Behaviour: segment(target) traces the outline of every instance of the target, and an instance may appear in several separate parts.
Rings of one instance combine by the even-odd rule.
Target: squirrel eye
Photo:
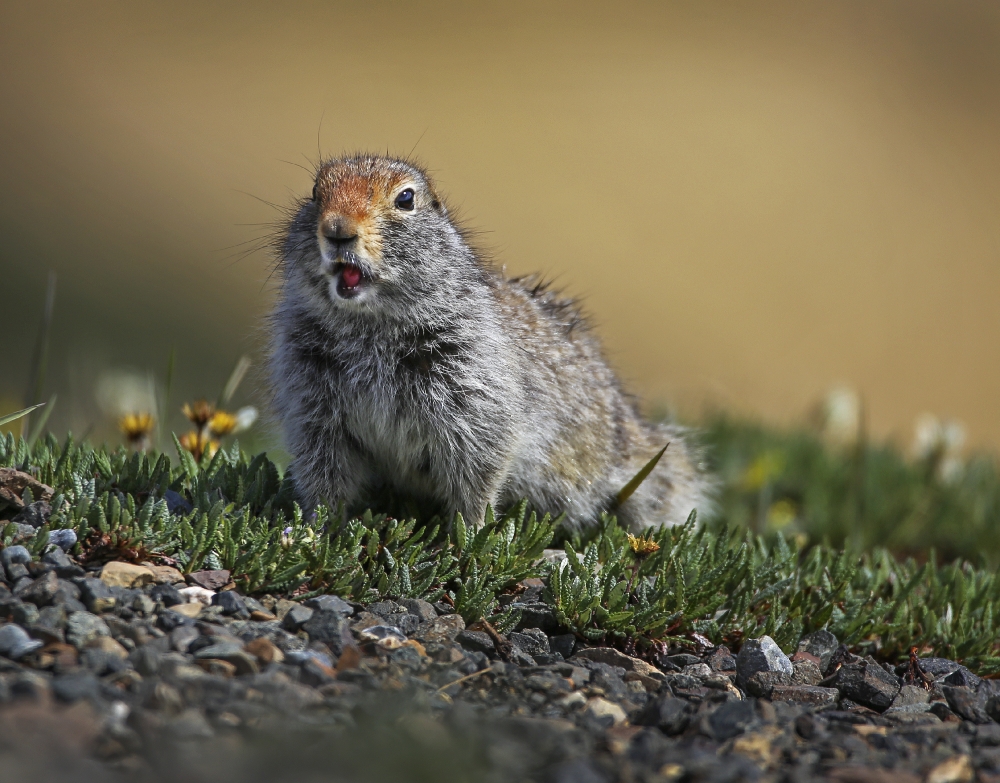
[[[414,193],[413,189],[407,188],[402,191],[395,199],[395,206],[400,209],[410,211],[414,210]]]

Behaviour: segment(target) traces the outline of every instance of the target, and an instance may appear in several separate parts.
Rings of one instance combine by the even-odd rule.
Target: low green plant
[[[82,559],[161,559],[189,572],[203,568],[227,568],[243,591],[300,597],[329,592],[359,601],[411,597],[450,602],[468,623],[485,618],[504,632],[518,621],[516,604],[502,612],[500,597],[526,578],[540,577],[559,624],[583,639],[642,652],[658,645],[726,643],[737,647],[744,639],[769,634],[788,652],[803,634],[825,626],[851,646],[896,660],[912,646],[966,662],[985,674],[999,671],[1000,577],[961,560],[941,565],[932,551],[923,563],[874,547],[865,553],[835,548],[781,531],[762,536],[740,525],[699,525],[693,515],[684,526],[652,530],[643,538],[632,537],[608,515],[586,536],[564,536],[562,562],[542,556],[556,534],[559,520],[537,516],[523,502],[499,516],[488,510],[484,524],[474,530],[459,515],[449,527],[434,519],[426,524],[370,513],[346,521],[341,509],[319,508],[307,515],[295,504],[292,484],[266,455],[248,456],[235,444],[199,461],[181,447],[174,461],[167,455],[104,449],[48,436],[32,444],[9,435],[0,437],[0,466],[24,470],[54,489],[49,523],[28,538],[12,522],[0,525],[0,543],[22,542],[38,555],[47,547],[50,529],[73,528],[79,540],[74,553]],[[21,502],[35,500],[28,489]]]

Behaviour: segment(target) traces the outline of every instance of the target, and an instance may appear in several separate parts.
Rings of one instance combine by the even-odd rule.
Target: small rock
[[[981,681],[980,678],[963,666],[959,666],[956,670],[937,680],[945,684],[953,686],[977,687]]]
[[[926,783],[971,783],[974,779],[975,773],[968,755],[958,755],[941,762],[929,771],[926,778]]]
[[[823,629],[809,634],[801,639],[798,645],[798,651],[806,652],[819,658],[819,667],[821,672],[826,672],[831,658],[839,645],[839,641],[830,631]]]
[[[710,653],[706,659],[706,662],[713,671],[727,673],[736,671],[736,658],[731,653],[728,647],[721,645]]]
[[[36,498],[47,501],[51,499],[54,493],[53,488],[40,482],[30,474],[13,468],[3,467],[0,471],[0,505],[6,503],[19,508],[23,507],[25,489],[30,489],[32,498]]]
[[[741,734],[759,722],[756,710],[756,705],[753,699],[728,701],[715,710],[708,718],[709,727],[717,740],[724,741]]]
[[[112,656],[120,660],[126,660],[129,653],[119,642],[109,636],[98,636],[87,645],[87,649],[99,650]]]
[[[13,606],[11,614],[13,621],[23,627],[26,627],[38,621],[40,617],[40,613],[38,609],[34,604],[28,603],[18,603]]]
[[[116,606],[117,600],[109,586],[95,578],[90,577],[79,580],[78,584],[83,602],[89,611],[97,614],[112,610]]]
[[[535,666],[537,663],[533,657],[520,648],[516,647],[512,647],[508,654],[508,658],[509,662],[518,666],[523,667]]]
[[[342,630],[347,623],[339,611],[325,610],[323,611],[315,611],[310,619],[302,625],[302,629],[307,633],[312,641],[319,641],[328,645],[335,655],[339,655],[342,647]]]
[[[667,660],[672,664],[682,670],[687,666],[694,665],[702,663],[702,659],[697,656],[687,653],[680,653],[667,656]]]
[[[266,637],[259,637],[247,643],[244,648],[246,652],[256,657],[260,664],[265,666],[273,662],[280,663],[284,660],[284,652]]]
[[[282,627],[287,630],[294,633],[300,629],[314,615],[314,610],[298,604],[294,604],[286,609],[282,621]],[[279,612],[277,616],[282,617]]]
[[[187,575],[186,580],[189,585],[197,586],[209,591],[215,591],[220,589],[229,583],[230,579],[230,571],[222,569],[217,570],[202,570],[193,572]]]
[[[542,601],[533,601],[531,602],[516,602],[511,604],[511,608],[522,612],[515,629],[519,630],[525,628],[539,628],[549,635],[559,632],[560,626],[551,607]]]
[[[619,705],[600,697],[593,697],[588,700],[584,708],[584,712],[598,719],[606,719],[610,718],[611,725],[618,725],[625,722],[627,716],[624,711]]]
[[[43,642],[31,638],[25,630],[18,625],[12,623],[0,626],[0,654],[13,660],[17,660],[26,655],[39,649],[43,646]]]
[[[704,679],[713,675],[713,671],[708,664],[700,662],[683,667],[682,673],[688,676]]]
[[[459,614],[451,614],[439,617],[426,626],[422,626],[415,635],[418,640],[427,643],[436,643],[449,644],[455,641],[458,634],[465,629],[465,622]]]
[[[165,614],[173,613],[182,617],[189,619],[197,618],[205,608],[205,604],[198,602],[192,602],[190,603],[184,603],[175,605],[170,608],[170,612]]]
[[[163,497],[167,504],[168,513],[176,515],[182,515],[190,513],[193,509],[192,503],[186,499],[176,491],[168,489],[164,492]]]
[[[178,590],[186,602],[196,602],[205,605],[211,605],[215,595],[214,591],[195,584]]]
[[[959,663],[944,658],[932,657],[918,659],[918,667],[925,673],[937,679],[941,679],[951,673],[963,667]]]
[[[100,579],[106,586],[113,587],[132,588],[145,586],[154,582],[154,574],[150,569],[144,566],[118,561],[112,561],[105,564],[101,572]]]
[[[193,624],[188,625],[180,625],[174,628],[170,631],[169,636],[170,646],[175,650],[182,653],[186,653],[191,645],[201,635]]]
[[[817,685],[823,678],[819,664],[814,660],[799,658],[801,659],[792,661],[793,667],[792,684],[799,685]]]
[[[494,642],[488,634],[478,631],[463,630],[456,636],[456,640],[464,649],[482,652],[492,657],[496,652]]]
[[[75,530],[69,529],[50,530],[49,537],[49,544],[57,547],[65,552],[72,548],[77,542],[77,535]]]
[[[65,630],[67,619],[67,612],[63,606],[46,606],[39,613],[39,617],[31,626],[31,635],[47,643],[61,643],[65,641]]]
[[[16,590],[22,580],[30,581],[29,576],[29,572],[26,566],[20,563],[13,563],[6,567],[6,574],[9,581],[13,582]]]
[[[550,651],[548,638],[543,631],[537,628],[527,628],[520,632],[511,632],[508,638],[512,645],[520,649],[533,657],[544,654],[548,654]]]
[[[170,585],[185,582],[184,575],[176,568],[169,566],[156,565],[149,563],[144,563],[145,567],[149,569],[153,574],[153,582],[159,585],[162,584]]]
[[[236,665],[226,660],[211,658],[199,658],[194,662],[207,673],[211,675],[229,678],[236,676],[238,671]]]
[[[550,638],[550,648],[553,653],[558,653],[565,659],[572,657],[576,644],[576,638],[574,634],[559,634]]]
[[[186,598],[181,594],[179,589],[172,584],[166,583],[161,583],[154,586],[149,593],[149,597],[162,603],[164,607],[170,607],[181,604],[186,603]]]
[[[432,622],[436,619],[438,615],[432,604],[422,599],[401,599],[399,603],[404,608],[410,613],[419,617],[422,622]]]
[[[99,617],[91,613],[78,611],[67,615],[66,638],[68,642],[78,649],[83,648],[99,636],[110,636],[110,631],[106,622]]]
[[[897,677],[889,673],[881,666],[870,661],[864,660],[858,663],[845,664],[837,672],[832,684],[838,689],[843,696],[853,701],[881,712],[889,707],[901,688]]]
[[[397,649],[402,646],[407,642],[407,637],[400,629],[393,626],[381,625],[369,627],[361,631],[359,636],[362,641],[373,642],[383,648],[388,650]]]
[[[953,712],[965,720],[978,724],[987,724],[992,720],[986,710],[986,695],[983,691],[978,692],[970,687],[958,686],[943,686],[942,688],[948,705]]]
[[[67,554],[61,548],[56,548],[44,554],[41,558],[41,562],[48,564],[56,568],[63,568],[72,567],[74,564]],[[51,532],[50,537],[51,540]]]
[[[584,661],[591,661],[605,664],[659,679],[663,678],[662,673],[655,667],[643,660],[626,655],[611,647],[596,647],[577,651],[572,658]]]
[[[25,565],[31,562],[31,555],[28,549],[20,545],[13,545],[0,550],[0,561],[5,569],[14,564],[18,564]]]
[[[757,639],[746,640],[738,653],[736,661],[737,683],[745,688],[752,675],[759,672],[783,672],[790,677],[793,673],[793,667],[791,662],[772,639],[768,635]]]
[[[235,615],[244,619],[249,618],[250,614],[241,596],[234,591],[224,591],[214,595],[212,599],[212,605],[219,606],[225,615]]]
[[[987,746],[991,747],[1000,746],[1000,726],[995,723],[978,725],[975,737],[975,744],[978,746]]]
[[[682,733],[689,726],[691,715],[691,708],[686,700],[669,696],[662,698],[650,700],[642,710],[637,715],[635,721],[636,725],[656,726],[667,735],[674,736]]]
[[[42,527],[50,518],[52,511],[50,504],[43,500],[39,500],[24,506],[11,520],[16,524],[27,525],[35,529]]]
[[[100,691],[100,682],[93,672],[76,672],[57,677],[52,683],[52,692],[59,700],[70,703],[85,699],[96,699]]]
[[[770,697],[773,702],[787,702],[820,708],[835,705],[839,698],[839,693],[836,689],[807,685],[798,684],[794,685],[774,685]]]
[[[311,598],[304,602],[305,606],[317,611],[329,611],[336,612],[345,618],[355,613],[352,606],[338,596],[330,595],[322,595]]]
[[[194,655],[197,660],[210,659],[217,659],[226,661],[235,666],[237,674],[256,674],[259,669],[255,658],[244,650],[240,644],[228,642],[221,642],[199,649]]]
[[[301,677],[304,684],[318,687],[334,681],[337,677],[337,673],[332,667],[325,664],[316,657],[310,657],[301,667]],[[366,671],[363,674],[370,676]]]
[[[920,687],[911,685],[903,685],[891,704],[891,708],[895,709],[907,706],[921,704],[927,704],[930,700],[930,693],[926,690]]]
[[[50,571],[36,579],[25,588],[16,593],[22,600],[32,603],[39,607],[43,607],[51,604],[60,586],[59,580],[54,570]]]
[[[767,699],[771,699],[773,689],[778,686],[790,686],[792,683],[792,676],[783,671],[758,671],[751,675],[744,687],[747,692],[754,696]]]
[[[208,739],[214,737],[214,732],[204,715],[197,708],[190,708],[183,711],[175,718],[167,722],[165,726],[166,731],[174,738],[178,740],[187,740]]]

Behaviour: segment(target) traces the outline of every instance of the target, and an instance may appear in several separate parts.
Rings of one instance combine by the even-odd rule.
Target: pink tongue
[[[360,283],[362,275],[361,271],[357,266],[349,265],[345,266],[341,274],[344,285],[350,288],[356,287]]]

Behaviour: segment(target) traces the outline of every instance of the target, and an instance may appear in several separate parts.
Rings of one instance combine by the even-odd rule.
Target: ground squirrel
[[[499,510],[526,497],[538,511],[566,512],[568,525],[585,525],[611,509],[630,530],[685,521],[692,509],[706,509],[710,485],[680,427],[645,422],[601,355],[600,345],[575,305],[532,278],[506,279],[473,248],[424,171],[408,161],[360,154],[321,163],[311,196],[296,204],[280,239],[281,292],[274,312],[271,369],[276,406],[293,458],[292,472],[301,503],[309,508],[321,501],[360,512],[383,490],[433,503],[450,520],[456,511],[472,522],[482,522],[488,503]],[[630,499],[614,509],[615,495],[666,442],[671,443],[660,463]]]

